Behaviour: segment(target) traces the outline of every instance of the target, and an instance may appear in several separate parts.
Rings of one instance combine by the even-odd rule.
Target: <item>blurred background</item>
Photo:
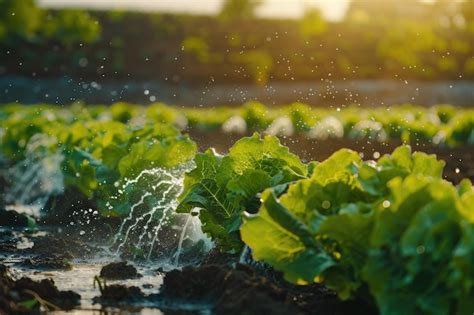
[[[297,101],[320,106],[346,106],[352,104],[367,106],[383,106],[408,102],[424,105],[447,103],[462,106],[474,105],[474,1],[438,0],[429,1],[405,0],[203,0],[0,0],[0,103],[10,102],[68,104],[78,101],[107,104],[119,101],[147,104],[160,101],[175,105],[204,106],[239,104],[251,100],[278,105]]]

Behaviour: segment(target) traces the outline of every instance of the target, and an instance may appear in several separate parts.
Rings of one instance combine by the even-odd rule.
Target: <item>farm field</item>
[[[14,302],[1,307],[4,312],[27,313],[36,309],[98,309],[97,304],[112,310],[158,308],[162,310],[201,313],[210,312],[237,314],[249,310],[255,313],[287,313],[291,312],[329,314],[390,314],[395,307],[405,314],[448,314],[468,314],[472,306],[473,244],[473,159],[474,115],[472,111],[447,105],[429,108],[407,105],[376,109],[313,109],[301,103],[270,109],[258,103],[216,110],[179,108],[161,104],[142,106],[118,103],[109,107],[74,105],[65,108],[51,105],[4,105],[0,111],[3,206],[2,225],[16,227],[1,230],[3,289]],[[33,282],[46,274],[56,282]],[[425,301],[430,298],[442,302],[433,309]],[[16,273],[28,276],[33,280],[13,280]],[[116,264],[117,258],[130,261],[134,264]],[[412,301],[401,310],[399,303],[405,299]],[[406,295],[396,296],[401,285]],[[14,297],[15,289],[27,293]],[[70,276],[80,280],[71,284]]]
[[[474,14],[472,0],[184,0],[162,1],[136,0],[0,0],[0,315],[466,315],[474,315]]]

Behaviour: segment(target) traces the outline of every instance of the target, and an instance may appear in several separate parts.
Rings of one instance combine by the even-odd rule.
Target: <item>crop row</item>
[[[136,183],[125,186],[129,179],[134,178],[143,171],[155,168],[175,169],[193,158],[197,150],[196,144],[171,125],[149,122],[138,125],[127,124],[109,118],[109,111],[102,111],[97,108],[90,110],[81,107],[66,109],[39,106],[19,107],[5,107],[1,120],[0,131],[1,155],[7,164],[15,165],[10,167],[11,173],[6,176],[13,186],[22,180],[27,183],[16,190],[26,191],[32,183],[44,191],[33,194],[57,194],[75,192],[93,201],[104,215],[120,216],[129,212],[133,199],[145,188]],[[49,177],[59,176],[61,182],[59,187],[50,187],[51,178],[40,179],[41,173],[50,171]],[[20,174],[14,174],[19,168]]]
[[[444,164],[434,156],[419,152],[412,153],[409,146],[400,146],[390,155],[381,156],[377,161],[363,161],[356,152],[343,148],[324,161],[304,163],[274,136],[268,135],[263,138],[257,133],[236,142],[225,156],[210,150],[198,154],[195,143],[173,126],[183,116],[189,124],[198,127],[192,117],[200,116],[201,122],[213,112],[208,110],[178,110],[162,105],[156,105],[146,108],[118,104],[111,107],[84,107],[22,106],[12,105],[2,108],[0,129],[1,153],[7,164],[23,167],[25,176],[36,171],[39,162],[40,167],[52,168],[45,160],[56,155],[64,185],[63,195],[72,189],[80,191],[104,216],[126,216],[150,191],[146,206],[157,210],[155,196],[166,196],[161,190],[171,190],[164,182],[138,181],[138,177],[148,170],[157,169],[172,173],[178,169],[185,169],[184,187],[178,198],[177,213],[190,213],[198,209],[203,231],[211,237],[222,252],[238,253],[247,245],[251,250],[254,259],[263,261],[283,272],[287,280],[300,284],[322,282],[336,291],[341,299],[356,297],[374,300],[382,315],[397,314],[468,314],[473,310],[474,291],[474,191],[469,180],[464,180],[457,187],[441,178]],[[416,111],[411,108],[391,108],[395,112],[423,116],[435,113],[444,126],[467,117],[472,120],[465,110],[463,118],[457,110],[445,115],[452,107]],[[222,112],[250,112],[263,107],[248,105],[239,109],[222,109]],[[301,105],[293,105],[273,112],[290,112],[291,108],[307,108]]]
[[[204,231],[211,236],[223,251],[238,252],[246,245],[250,248],[254,259],[263,261],[283,272],[287,280],[301,285],[320,282],[335,290],[341,299],[356,297],[375,301],[381,314],[468,314],[473,309],[474,289],[474,192],[470,180],[464,180],[457,188],[441,178],[444,162],[437,160],[435,156],[419,152],[412,153],[409,146],[400,146],[390,155],[385,155],[377,161],[363,161],[356,152],[346,149],[339,150],[325,161],[304,164],[272,135],[262,139],[258,134],[236,142],[225,157],[210,151],[195,155],[196,168],[186,174],[184,192],[180,198],[179,212],[187,212],[199,207]]]
[[[289,136],[300,134],[308,138],[323,140],[334,138],[363,139],[370,141],[384,141],[393,140],[403,143],[425,143],[452,147],[474,143],[474,110],[444,105],[428,108],[412,105],[406,105],[378,108],[369,108],[351,107],[331,109],[325,108],[313,108],[305,104],[297,103],[281,107],[268,107],[256,102],[250,102],[238,107],[196,108],[184,108],[169,106],[159,103],[147,107],[122,103],[116,103],[109,107],[103,106],[71,106],[69,115],[80,115],[103,120],[111,120],[134,125],[159,122],[173,125],[179,129],[204,131],[221,130],[225,133],[248,135],[257,132],[279,136]],[[53,106],[43,105],[32,106],[26,109],[17,104],[3,106],[0,110],[0,118],[16,116],[12,114],[19,111],[19,115],[28,115],[37,111],[56,112],[67,112],[59,110]]]

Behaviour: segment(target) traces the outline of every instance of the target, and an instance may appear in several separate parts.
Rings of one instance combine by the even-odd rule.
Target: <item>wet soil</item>
[[[288,284],[283,280],[282,275],[264,267],[257,268],[238,263],[234,266],[224,265],[204,265],[197,267],[186,267],[181,270],[173,270],[165,275],[162,292],[162,296],[190,300],[209,301],[213,306],[213,311],[217,314],[327,314],[333,315],[346,314],[377,314],[372,304],[361,301],[340,302],[334,292],[319,284],[307,286],[299,286]]]
[[[24,214],[11,210],[6,210],[2,211],[0,210],[1,211],[0,220],[0,226],[19,227],[27,227],[35,223],[34,219]]]
[[[280,274],[262,266],[258,267],[235,263],[231,265],[206,264],[199,266],[189,266],[167,272],[164,277],[160,292],[156,294],[144,294],[141,289],[135,286],[118,285],[104,286],[101,290],[101,295],[94,298],[94,302],[111,307],[123,307],[124,305],[156,307],[166,314],[181,311],[197,313],[202,313],[206,310],[216,314],[228,315],[249,314],[282,314],[306,314],[339,315],[348,314],[363,315],[378,314],[372,301],[355,300],[343,302],[339,300],[334,292],[319,284],[307,286],[299,286],[286,283]]]
[[[63,308],[72,308],[83,311],[87,314],[105,308],[98,300],[94,306],[94,297],[102,295],[98,285],[94,286],[94,277],[99,277],[103,266],[107,275],[119,274],[127,277],[120,277],[116,275],[110,279],[100,281],[108,284],[109,291],[104,291],[107,296],[119,296],[117,292],[114,293],[114,288],[121,285],[142,287],[145,294],[158,293],[162,280],[162,276],[156,273],[156,265],[153,261],[149,265],[141,264],[139,268],[127,263],[112,263],[119,258],[109,253],[104,247],[93,245],[76,238],[79,234],[70,233],[67,229],[50,228],[43,226],[37,226],[35,230],[23,228],[0,228],[0,266],[7,266],[10,271],[12,281],[21,281],[30,287],[46,301]],[[48,280],[60,290],[75,292],[80,295],[79,302],[71,306],[69,302],[60,300],[62,294],[58,297],[48,295],[54,291]],[[28,310],[1,308],[3,304],[0,304],[0,314],[29,314]],[[16,305],[23,302],[7,294],[3,296],[8,305]],[[125,304],[119,308],[128,309],[131,304],[125,299]],[[0,294],[4,282],[0,278]],[[35,282],[43,284],[40,286],[33,286]],[[125,280],[120,280],[116,278],[132,278]]]
[[[122,285],[117,284],[108,286],[105,284],[100,284],[103,285],[100,296],[93,297],[94,302],[104,305],[113,306],[120,306],[122,305],[139,303],[147,298],[146,297],[139,287]]]
[[[67,253],[62,255],[47,255],[49,254],[36,256],[30,258],[26,258],[21,264],[21,266],[32,269],[49,270],[70,270],[73,268],[69,260],[73,257],[69,256]]]
[[[60,291],[56,286],[53,280],[49,279],[44,279],[40,281],[35,281],[29,278],[25,277],[15,280],[9,275],[9,268],[0,263],[0,314],[40,314],[40,307],[44,310],[58,310],[62,309],[67,310],[71,309],[80,304],[81,296],[73,291]]]
[[[85,258],[94,256],[98,252],[98,248],[83,241],[70,237],[65,238],[64,236],[68,236],[68,234],[62,234],[63,237],[58,237],[53,235],[49,235],[38,237],[33,238],[34,244],[30,251],[42,255],[53,255],[64,256],[68,259],[77,258]]]
[[[21,303],[33,299],[32,295],[11,293],[25,289],[33,291],[43,300],[62,309],[73,308],[91,314],[93,310],[133,310],[136,314],[144,310],[158,310],[167,314],[312,314],[316,311],[321,315],[358,314],[376,314],[371,304],[363,301],[340,302],[336,294],[322,285],[298,286],[286,283],[280,274],[261,264],[246,265],[238,263],[239,257],[234,255],[222,254],[215,250],[206,255],[201,266],[190,266],[180,269],[154,261],[139,265],[129,262],[111,262],[115,257],[103,255],[99,246],[93,246],[71,237],[67,238],[65,233],[52,229],[45,232],[13,229],[0,232],[0,244],[11,244],[0,251],[0,271],[10,269],[12,276],[0,278],[0,314],[29,314],[39,312],[41,303],[32,310],[24,309]],[[54,245],[49,248],[46,244]]]
[[[119,262],[117,263],[111,263],[103,267],[100,273],[100,277],[106,279],[128,279],[139,278],[143,276],[138,273],[136,268],[132,265],[131,265],[126,262]]]

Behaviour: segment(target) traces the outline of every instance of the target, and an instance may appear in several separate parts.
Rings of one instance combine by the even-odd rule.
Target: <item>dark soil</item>
[[[94,298],[94,302],[99,304],[112,306],[132,304],[136,302],[141,301],[146,297],[139,288],[135,286],[127,287],[123,285],[111,285],[103,287],[101,292],[101,296]]]
[[[214,305],[213,310],[218,314],[299,314],[297,306],[286,298],[288,293],[264,278],[256,276],[250,268],[239,265],[234,269],[227,267],[215,265],[208,265],[200,267],[187,267],[180,271],[176,270],[170,272],[165,275],[163,288],[163,295],[169,298],[179,298],[189,300],[198,300],[210,302]]]
[[[44,208],[45,210],[39,224],[50,226],[57,226],[66,228],[71,235],[79,233],[84,230],[90,231],[80,238],[89,241],[94,241],[98,238],[108,238],[115,230],[116,226],[120,225],[121,222],[119,217],[105,217],[98,215],[96,204],[77,189],[73,188],[67,188],[62,194],[50,197]]]
[[[11,278],[9,274],[8,269],[5,265],[0,264],[0,314],[40,314],[40,305],[50,310],[60,309],[69,310],[79,305],[81,297],[77,293],[70,291],[59,291],[52,280],[46,279],[39,281],[34,281],[29,278],[24,277],[16,281]]]
[[[136,268],[132,265],[127,264],[127,262],[120,262],[116,263],[111,263],[103,267],[100,273],[100,277],[106,279],[130,279],[142,277],[142,275],[138,273]]]
[[[214,314],[236,315],[240,314],[257,315],[310,314],[333,315],[376,315],[378,313],[371,301],[356,300],[343,302],[339,300],[334,292],[319,284],[300,286],[289,284],[283,280],[282,275],[267,268],[249,266],[237,263],[233,266],[226,264],[209,264],[196,267],[186,267],[181,270],[174,270],[165,274],[164,281],[160,294],[145,295],[138,287],[128,287],[121,285],[107,285],[102,282],[101,296],[94,298],[94,302],[107,306],[122,307],[126,305],[153,305],[166,313],[186,310],[183,305],[187,305],[188,309],[194,307],[202,309],[204,307]]]
[[[17,250],[17,240],[14,236],[13,232],[10,230],[5,230],[0,232],[0,252],[11,253]]]
[[[201,266],[166,272],[161,269],[157,278],[164,275],[163,284],[160,293],[147,295],[137,286],[127,286],[116,284],[109,284],[101,280],[100,287],[101,294],[93,301],[106,307],[118,307],[122,309],[148,307],[157,308],[168,314],[194,314],[202,310],[211,310],[217,314],[319,314],[323,315],[362,314],[366,315],[377,314],[370,302],[360,300],[345,302],[341,302],[334,292],[321,285],[297,286],[285,282],[281,274],[265,266],[259,264],[245,265],[238,263],[239,257],[214,250],[205,257]],[[0,234],[0,249],[3,255],[16,257],[21,260],[14,264],[15,271],[21,275],[24,268],[35,271],[56,270],[66,272],[71,267],[69,260],[77,258],[93,257],[100,250],[53,228],[48,235],[30,233],[25,230],[3,230]],[[54,306],[65,309],[73,308],[79,305],[80,297],[72,291],[60,292],[52,280],[46,279],[40,281],[24,278],[16,281],[8,275],[6,266],[0,265],[0,314],[27,314],[39,312],[39,304],[32,304],[33,310],[29,310],[21,303],[35,298],[29,290]],[[107,264],[101,271],[99,275],[105,279],[132,279],[140,276],[135,267],[125,262]],[[33,248],[17,249],[16,244],[21,237],[32,240],[34,244]],[[160,287],[157,283],[151,281],[146,286]]]
[[[272,272],[273,277],[262,275],[261,271],[247,265],[238,264],[233,268],[227,265],[206,265],[199,267],[185,267],[182,271],[177,270],[167,273],[164,279],[162,295],[168,298],[179,298],[189,300],[203,300],[213,303],[213,311],[217,314],[315,314],[335,315],[350,314],[356,315],[361,314],[368,315],[377,313],[372,304],[361,301],[340,302],[334,292],[329,290],[322,285],[301,286],[291,285],[284,282],[280,274]]]
[[[17,227],[27,227],[33,223],[35,222],[33,218],[31,218],[24,214],[18,213],[16,211],[12,210],[0,210],[0,226]]]
[[[72,258],[66,254],[62,255],[43,255],[37,256],[30,258],[26,258],[20,266],[26,267],[31,269],[52,270],[71,270],[72,266],[68,260]]]
[[[60,233],[56,231],[50,232],[46,235],[36,233],[41,227],[39,226],[33,229],[25,228],[19,228],[15,226],[0,231],[0,253],[5,254],[20,254],[28,256],[23,262],[24,266],[37,268],[50,269],[69,269],[67,261],[76,258],[84,258],[91,257],[97,253],[98,249],[86,243],[71,237],[66,233]],[[18,245],[22,239],[34,242],[31,248],[18,249]]]
[[[72,238],[67,235],[63,234],[57,234],[55,235],[49,235],[42,237],[34,238],[34,245],[31,250],[35,253],[49,255],[57,255],[62,256],[66,255],[70,258],[83,258],[90,257],[97,253],[98,249],[88,244],[76,239]]]

